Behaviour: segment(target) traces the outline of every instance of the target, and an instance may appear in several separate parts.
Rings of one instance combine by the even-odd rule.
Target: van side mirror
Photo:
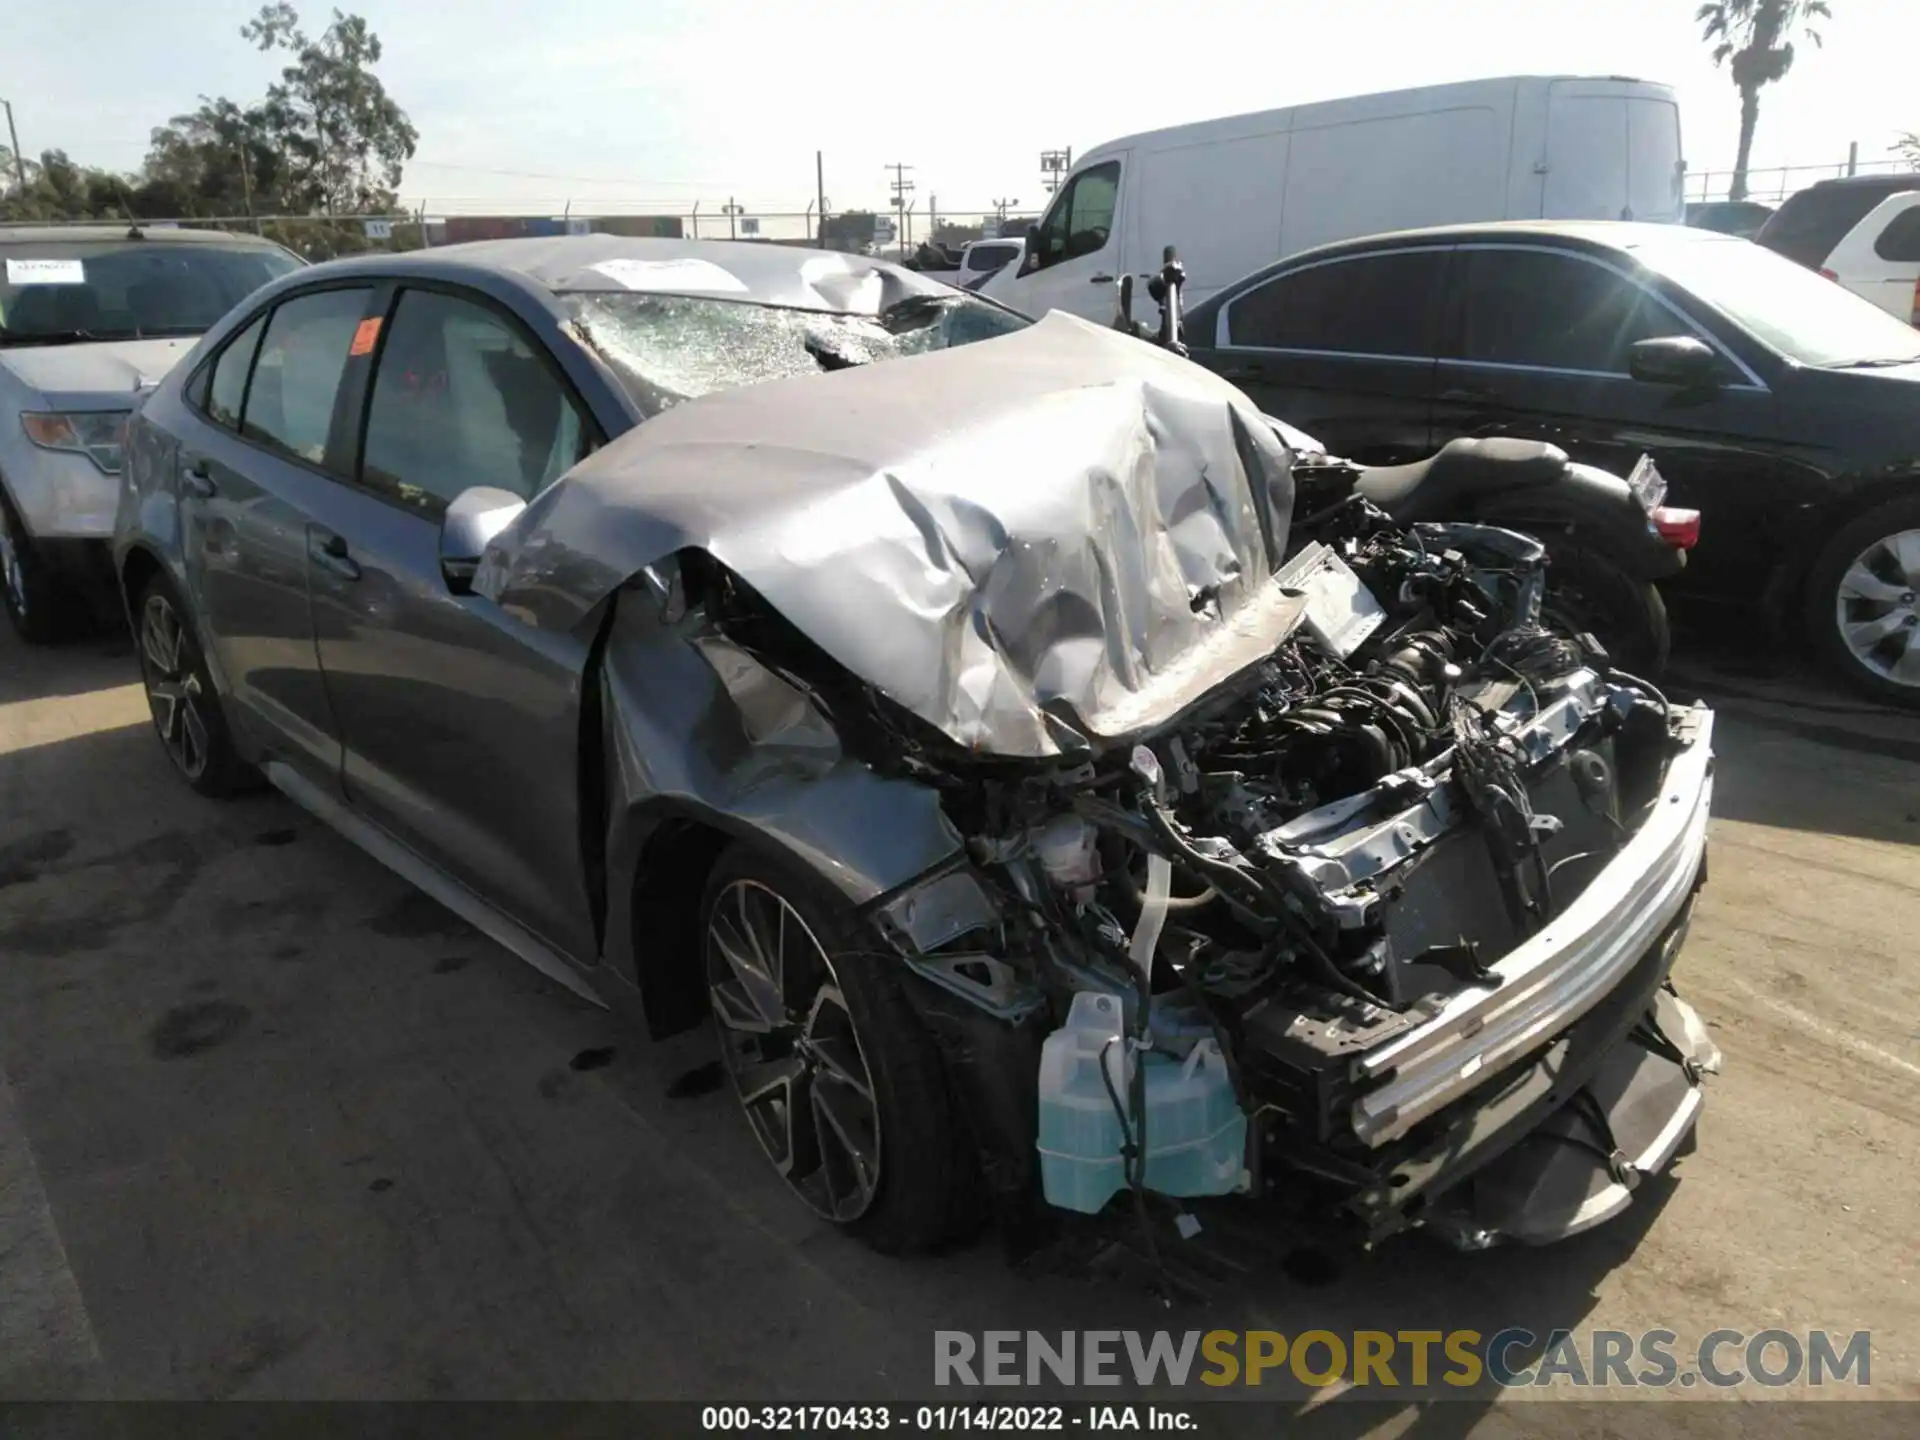
[[[475,574],[489,544],[526,509],[526,502],[518,495],[496,487],[478,486],[465,490],[450,503],[442,519],[439,550],[443,574],[451,590],[457,594],[470,594]]]
[[[1716,376],[1718,362],[1716,353],[1709,345],[1693,336],[1668,336],[1639,341],[1630,349],[1630,374],[1637,381],[1689,388],[1710,384]]]
[[[1027,226],[1024,246],[1020,263],[1015,275],[1023,277],[1039,269],[1041,259],[1039,251],[1041,231],[1037,222]]]

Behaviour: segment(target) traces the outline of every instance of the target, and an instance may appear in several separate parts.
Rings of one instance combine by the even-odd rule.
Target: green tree
[[[287,167],[261,107],[243,109],[229,99],[201,97],[200,108],[153,129],[138,194],[143,214],[178,216],[231,216],[281,213],[290,206],[284,191]]]
[[[1920,131],[1906,133],[1898,140],[1893,148],[1899,154],[1916,170],[1920,170]]]
[[[1790,71],[1796,55],[1792,36],[1803,33],[1817,48],[1823,41],[1810,22],[1815,19],[1832,19],[1827,0],[1711,0],[1698,8],[1695,19],[1703,25],[1703,39],[1712,45],[1715,65],[1727,65],[1740,96],[1741,118],[1737,157],[1728,198],[1738,201],[1746,198],[1752,146],[1758,118],[1760,90],[1766,85],[1779,81]]]
[[[27,181],[24,192],[14,176],[11,152],[3,152],[9,183],[0,191],[0,218],[15,220],[73,220],[95,218],[119,218],[135,213],[135,199],[129,178],[104,169],[77,164],[61,149],[43,151],[38,161],[27,160],[24,167]]]
[[[827,217],[820,226],[820,248],[856,252],[863,251],[874,243],[877,215],[870,211],[847,211]]]
[[[283,51],[291,58],[259,109],[261,123],[286,162],[285,195],[295,208],[329,214],[384,211],[392,209],[403,163],[414,154],[418,136],[414,127],[371,69],[381,59],[382,46],[363,17],[334,10],[331,24],[317,39],[307,36],[292,5],[282,0],[265,5],[240,33],[263,51]]]

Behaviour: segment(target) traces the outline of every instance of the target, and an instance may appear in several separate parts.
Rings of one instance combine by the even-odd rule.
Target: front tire
[[[63,605],[64,591],[55,572],[48,566],[5,491],[0,488],[0,599],[17,634],[28,644],[45,645],[62,638],[64,631]]]
[[[936,1048],[899,989],[890,958],[863,942],[849,905],[823,885],[756,846],[737,842],[722,855],[709,878],[702,907],[703,963],[722,1056],[750,1128],[778,1174],[807,1207],[884,1254],[930,1250],[960,1233],[971,1194],[969,1162]]]
[[[1655,584],[1632,576],[1605,555],[1580,546],[1548,539],[1549,560],[1544,607],[1547,619],[1561,628],[1591,633],[1607,650],[1615,665],[1650,680],[1665,670],[1671,652],[1671,628],[1664,600]]]
[[[156,573],[142,589],[135,608],[135,636],[145,686],[156,731],[177,773],[198,793],[221,798],[250,788],[256,774],[237,753],[217,694],[190,620],[165,576]]]
[[[1863,693],[1904,707],[1920,709],[1920,499],[1903,499],[1879,506],[1842,527],[1825,546],[1810,571],[1805,616],[1810,641],[1831,670]]]

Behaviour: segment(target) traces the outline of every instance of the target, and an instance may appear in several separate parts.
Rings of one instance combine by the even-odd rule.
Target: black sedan
[[[1674,591],[1741,608],[1763,603],[1777,628],[1802,632],[1841,674],[1880,697],[1920,707],[1920,333],[1812,272],[1746,241],[1683,226],[1521,222],[1389,234],[1305,252],[1244,279],[1198,306],[1188,320],[1194,358],[1239,384],[1265,409],[1318,436],[1334,451],[1375,464],[1413,460],[1458,437],[1494,435],[1549,440],[1586,462],[1624,473],[1649,452],[1671,485],[1672,503],[1704,511],[1703,537]]]

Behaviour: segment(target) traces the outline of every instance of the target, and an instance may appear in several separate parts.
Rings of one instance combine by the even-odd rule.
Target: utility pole
[[[737,218],[744,213],[744,208],[737,205],[730,195],[728,202],[723,208],[723,213],[727,215],[729,222],[729,239],[737,239]]]
[[[250,175],[250,166],[245,142],[243,139],[237,146],[243,182],[243,193],[246,212],[252,229],[257,236],[262,233],[259,221],[255,213]]]
[[[1064,175],[1071,170],[1072,162],[1071,147],[1064,150],[1051,150],[1042,152],[1039,160],[1045,188],[1050,192],[1057,190]]]
[[[1008,209],[1018,205],[1019,201],[1017,197],[995,199],[992,203],[995,208],[997,222],[995,231],[996,235],[1004,235]]]
[[[916,167],[900,163],[895,163],[882,168],[892,169],[895,178],[892,183],[892,202],[899,218],[898,233],[899,252],[902,258],[907,254],[906,249],[909,199],[914,188],[913,182],[905,178],[905,173]]]
[[[816,154],[816,193],[817,211],[821,226],[820,234],[824,240],[824,226],[827,214],[824,187],[823,154],[817,149]]]
[[[24,164],[15,127],[13,111],[10,102],[0,98],[0,106],[4,106],[6,111],[9,137],[20,194],[20,199],[24,204],[27,186]]]

